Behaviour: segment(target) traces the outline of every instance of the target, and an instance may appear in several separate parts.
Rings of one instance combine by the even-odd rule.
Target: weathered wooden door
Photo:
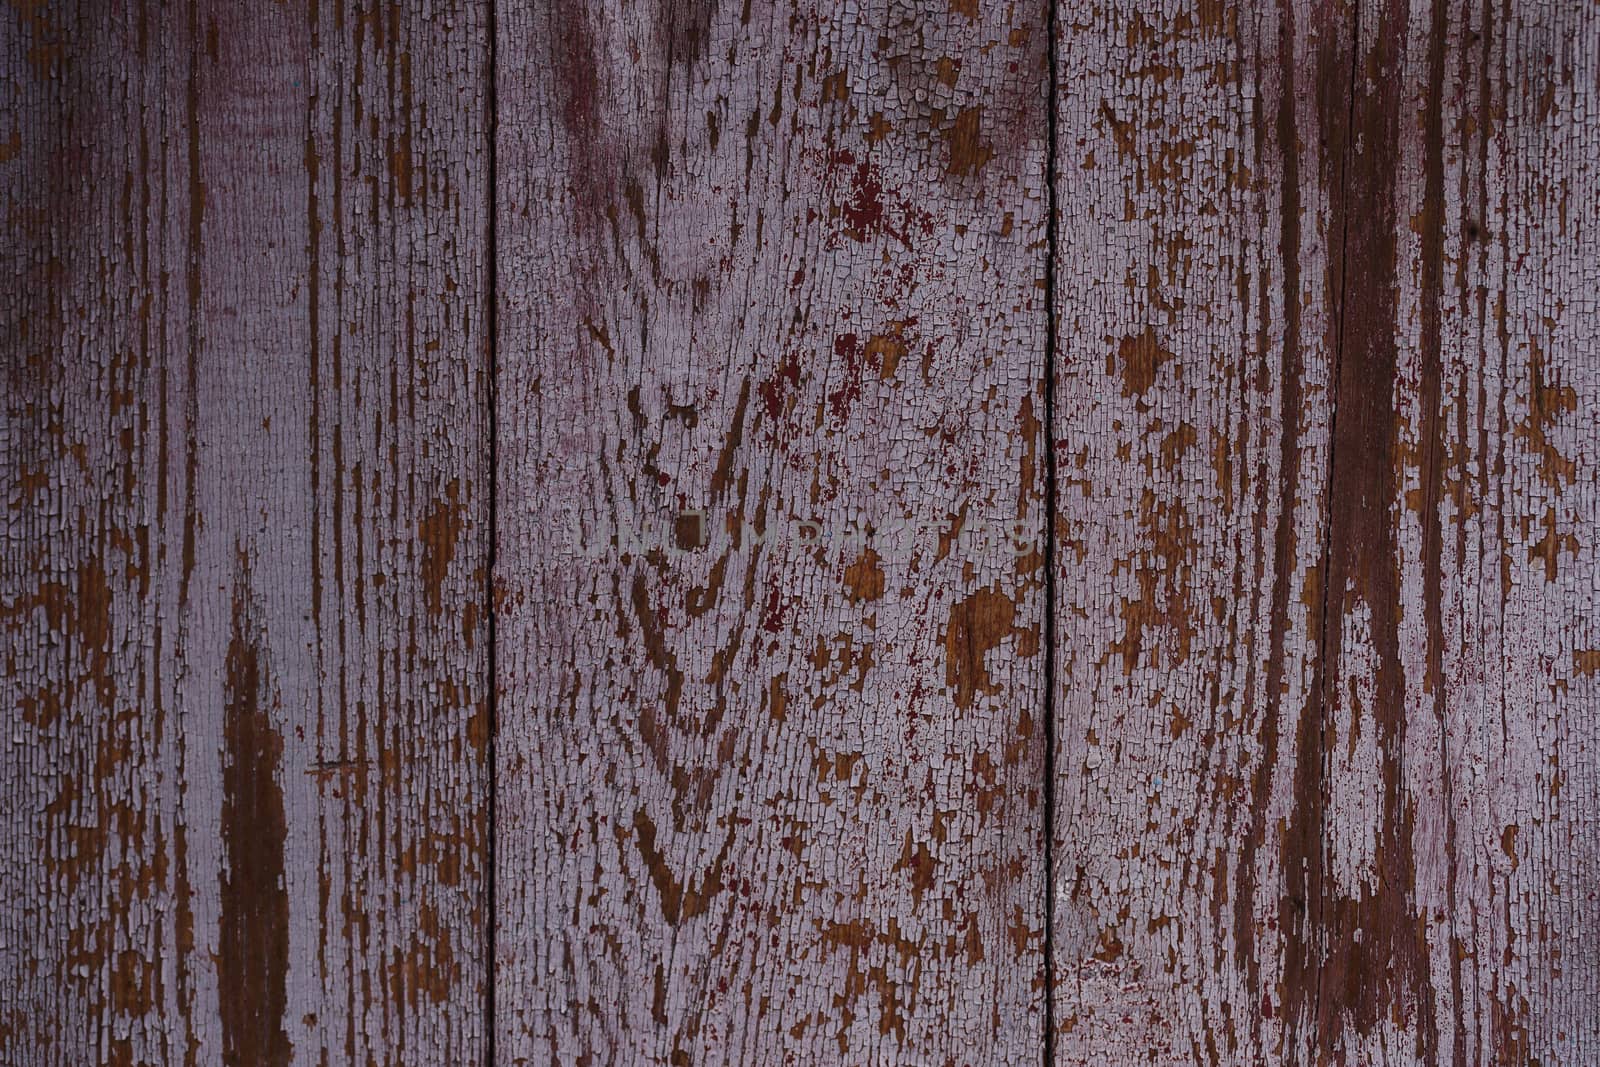
[[[1572,1065],[1600,1063],[1600,163],[1600,7],[1564,3],[876,0],[860,5],[589,0],[14,0],[0,17],[4,317],[3,822],[0,844],[0,1062],[7,1064],[733,1064]]]

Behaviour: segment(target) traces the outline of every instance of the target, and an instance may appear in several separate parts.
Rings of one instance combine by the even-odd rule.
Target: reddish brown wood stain
[[[991,678],[985,662],[986,656],[1012,635],[1016,613],[1014,603],[1005,594],[986,590],[978,590],[952,608],[945,635],[946,671],[946,686],[953,691],[957,708],[970,708],[978,693],[995,694],[1000,690]]]
[[[1426,945],[1415,907],[1415,817],[1402,772],[1408,715],[1404,669],[1399,657],[1401,615],[1400,557],[1394,514],[1400,437],[1393,386],[1399,365],[1395,327],[1399,291],[1395,210],[1401,112],[1397,43],[1405,37],[1406,11],[1391,4],[1376,12],[1382,29],[1348,100],[1332,94],[1321,124],[1346,146],[1340,187],[1331,204],[1329,230],[1344,235],[1333,296],[1338,309],[1326,347],[1334,354],[1336,379],[1328,477],[1330,507],[1319,583],[1313,690],[1297,736],[1295,806],[1287,831],[1286,898],[1281,920],[1290,942],[1284,982],[1296,1022],[1316,1037],[1322,1057],[1335,1056],[1348,1026],[1364,1037],[1390,1018],[1415,1036],[1420,1061],[1437,1062],[1438,1040]],[[1333,723],[1343,720],[1351,733],[1374,733],[1380,800],[1372,814],[1372,878],[1351,894],[1327,871],[1330,809],[1325,748],[1342,740]]]
[[[1228,0],[809,4],[311,0],[308,4],[14,0],[0,7],[0,263],[2,704],[12,710],[0,768],[0,1062],[7,1064],[810,1064],[1583,1067],[1599,1062],[1600,421],[1599,11],[1580,3]]]
[[[274,1065],[291,1063],[291,1048],[283,1028],[289,946],[289,899],[285,884],[284,857],[286,830],[283,796],[279,778],[283,744],[268,715],[275,695],[263,689],[266,682],[241,590],[236,590],[226,665],[224,732],[223,802],[220,823],[226,867],[221,877],[218,973],[224,1063]]]

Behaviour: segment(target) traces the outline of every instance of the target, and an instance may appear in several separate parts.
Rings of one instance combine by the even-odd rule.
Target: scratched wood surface
[[[1041,524],[1046,122],[1044,10],[990,5],[642,4],[579,3],[503,6],[500,25],[498,558],[497,1050],[502,1063],[1016,1063],[1038,1058],[1043,1021],[1042,562],[1032,531]],[[1023,523],[1020,551],[1002,526]]]
[[[6,712],[0,890],[0,1059],[9,1064],[465,1063],[482,1059],[485,972],[486,418],[486,31],[482,5],[198,3],[19,3],[6,10],[0,169],[6,219],[3,616]]]
[[[1062,9],[1059,152],[1059,552],[1054,1014],[1058,1063],[1590,1064],[1600,1041],[1596,821],[1596,598],[1597,328],[1593,289],[1600,267],[1594,145],[1600,70],[1593,5],[1177,5],[1157,14],[1144,4]]]
[[[1593,3],[1171,0],[1043,4],[405,0],[401,3],[15,0],[0,14],[0,310],[4,316],[0,699],[10,714],[0,766],[0,1062],[23,1064],[743,1064],[1570,1065],[1600,1063],[1600,478],[1600,132],[1600,10]]]

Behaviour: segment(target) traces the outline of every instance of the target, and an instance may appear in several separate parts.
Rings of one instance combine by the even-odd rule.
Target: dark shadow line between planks
[[[487,432],[488,528],[483,595],[485,600],[487,689],[485,694],[487,783],[483,934],[485,957],[484,1002],[484,1063],[489,1067],[496,1063],[497,937],[497,820],[499,715],[498,702],[498,644],[495,588],[498,536],[498,415],[499,411],[498,308],[498,248],[497,241],[498,201],[498,16],[496,0],[485,0],[486,50],[484,135],[486,139],[487,181],[485,239],[485,287],[487,295],[485,314],[487,381]]]
[[[1044,481],[1044,596],[1043,733],[1044,738],[1042,806],[1043,812],[1044,922],[1043,943],[1045,1000],[1042,1033],[1042,1056],[1045,1067],[1053,1067],[1055,1060],[1054,996],[1055,837],[1056,745],[1055,715],[1056,693],[1056,525],[1057,491],[1055,410],[1057,337],[1056,270],[1058,235],[1058,56],[1056,0],[1047,0],[1046,12],[1047,62],[1047,141],[1045,167],[1047,220],[1044,305],[1046,317],[1043,385],[1045,462]]]

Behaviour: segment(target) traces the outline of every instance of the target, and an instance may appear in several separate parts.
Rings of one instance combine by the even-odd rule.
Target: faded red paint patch
[[[837,336],[834,345],[834,354],[844,362],[838,389],[829,394],[828,400],[830,412],[835,420],[841,423],[848,419],[852,407],[860,397],[863,384],[863,369],[864,351],[858,336],[852,332]]]
[[[869,160],[859,158],[849,149],[838,149],[828,155],[827,164],[835,175],[843,175],[848,195],[831,209],[832,217],[843,220],[845,235],[854,241],[864,242],[879,235],[888,235],[906,245],[914,228],[924,233],[931,232],[933,220],[930,214],[917,208],[909,199],[887,194],[880,169]]]
[[[853,155],[847,151],[841,151],[836,158],[841,165],[855,164],[851,179],[851,196],[840,208],[852,239],[863,242],[870,235],[887,229],[883,199],[883,186],[877,171],[866,161],[856,162]]]
[[[770,589],[761,614],[761,625],[763,630],[770,633],[777,634],[782,632],[786,623],[787,609],[780,589],[776,586]]]
[[[766,417],[770,422],[778,419],[792,409],[796,401],[801,379],[801,369],[798,357],[793,353],[787,353],[771,375],[757,387]]]

